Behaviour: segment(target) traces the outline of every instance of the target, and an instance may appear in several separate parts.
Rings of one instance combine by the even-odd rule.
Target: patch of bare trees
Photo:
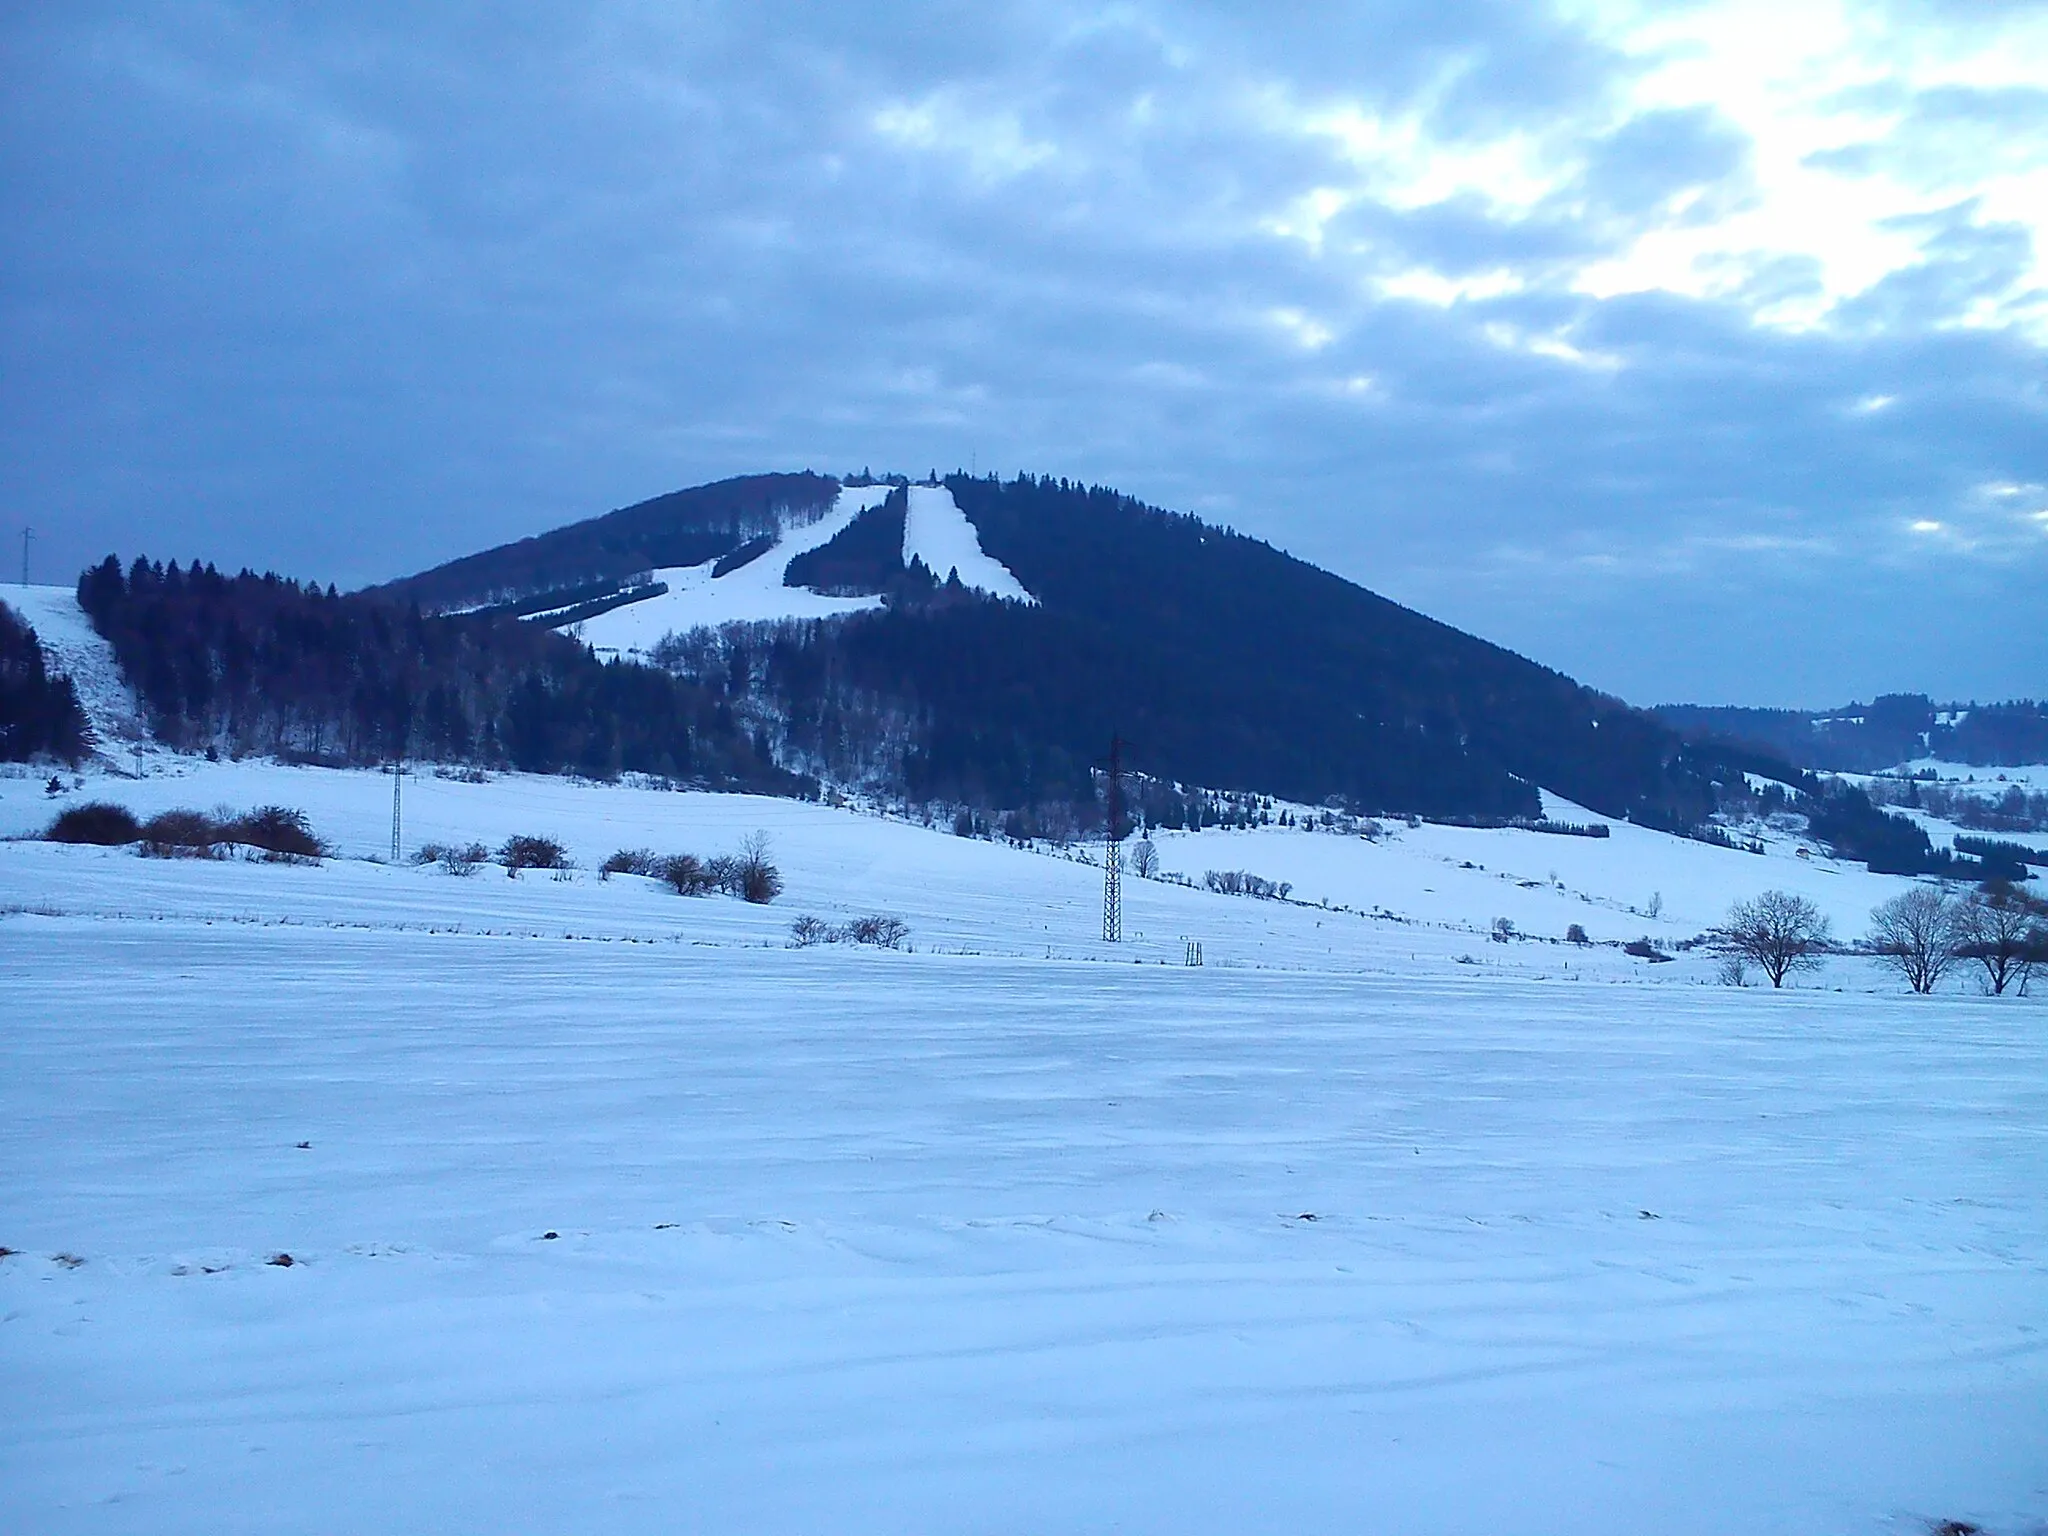
[[[1933,993],[1943,977],[1958,966],[1973,962],[1982,968],[1985,991],[1997,996],[2011,990],[2024,994],[2035,967],[2048,963],[2048,904],[2012,886],[1998,882],[1962,898],[1938,886],[1918,886],[1875,907],[1866,947],[1883,964],[1898,973],[1915,993]]]
[[[1831,923],[1809,899],[1773,889],[1751,900],[1736,903],[1722,927],[1714,932],[1711,942],[1718,954],[1742,964],[1755,964],[1777,989],[1794,973],[1818,969],[1832,946]]]
[[[1980,889],[1964,905],[1957,924],[1959,958],[1982,965],[1984,986],[1993,995],[2001,995],[2011,988],[2024,994],[2035,966],[2048,966],[2048,904],[2006,883]]]

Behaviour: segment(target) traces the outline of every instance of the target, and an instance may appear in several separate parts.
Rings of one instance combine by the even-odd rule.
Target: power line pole
[[[1121,873],[1120,850],[1123,816],[1121,774],[1121,740],[1113,734],[1108,783],[1108,822],[1106,831],[1103,936],[1105,943],[1119,943],[1122,939]]]
[[[22,536],[22,548],[21,583],[25,588],[29,583],[29,544],[35,533],[32,527],[24,526]]]

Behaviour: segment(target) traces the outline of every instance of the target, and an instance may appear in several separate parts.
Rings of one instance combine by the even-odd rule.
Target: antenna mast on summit
[[[29,544],[35,533],[32,527],[24,526],[22,536],[22,548],[21,583],[25,588],[29,583]]]
[[[1121,773],[1121,740],[1113,734],[1108,781],[1108,818],[1106,831],[1103,936],[1105,942],[1117,943],[1122,941],[1121,874],[1120,848],[1123,816]]]

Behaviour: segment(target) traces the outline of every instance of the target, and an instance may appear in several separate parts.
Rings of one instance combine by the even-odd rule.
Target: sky
[[[34,580],[64,580],[111,550],[365,585],[690,484],[767,469],[1034,472],[1096,482],[1231,526],[1639,704],[1678,701],[1824,707],[1893,690],[1978,700],[2048,694],[2048,4],[1946,0],[1187,5],[742,3],[41,5],[0,0],[0,534],[0,577],[15,579],[25,525]]]

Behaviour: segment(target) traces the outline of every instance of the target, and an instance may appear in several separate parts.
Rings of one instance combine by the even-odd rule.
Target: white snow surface
[[[35,630],[50,669],[70,676],[100,753],[128,755],[152,742],[139,703],[121,672],[110,645],[95,631],[77,601],[75,588],[50,585],[0,584],[0,602],[13,609]]]
[[[1914,997],[1852,960],[1789,993],[1707,987],[1704,958],[1648,968],[1615,950],[1479,937],[1514,891],[1533,929],[1578,915],[1633,933],[1647,885],[1682,916],[1786,880],[1850,882],[1777,850],[1762,859],[1620,827],[1606,842],[1423,826],[1382,842],[1270,829],[1164,838],[1183,863],[1315,880],[1384,918],[1126,880],[1127,945],[1099,942],[1100,868],[816,804],[519,777],[404,782],[406,843],[552,832],[585,866],[564,879],[368,863],[389,842],[391,780],[377,774],[175,759],[48,797],[39,779],[0,778],[0,833],[31,832],[62,804],[302,806],[341,854],[318,867],[143,860],[130,852],[0,841],[0,1244],[0,1488],[0,1520],[37,1533],[361,1530],[888,1532],[1916,1533],[1947,1517],[2017,1536],[2048,1514],[2048,1012],[2039,998]],[[789,890],[766,908],[590,873],[618,845],[719,852],[764,827]],[[785,947],[789,918],[901,914],[915,952]],[[1500,874],[1542,870],[1550,850],[1569,890],[1546,896]],[[1835,910],[1905,884],[1862,875]],[[1203,938],[1209,963],[1183,967],[1183,935]]]
[[[1003,599],[1036,605],[1037,600],[1001,562],[983,552],[977,530],[958,506],[947,486],[909,486],[903,552],[906,568],[914,558],[920,559],[942,585],[955,572],[963,586]]]
[[[1939,783],[1948,788],[1972,788],[1986,797],[1994,798],[2014,783],[2032,791],[2048,789],[2048,764],[1987,765],[1958,763],[1937,758],[1921,758],[1904,763],[1890,771],[1889,777],[1933,771]],[[1872,775],[1840,775],[1860,782],[1869,780]]]
[[[571,631],[601,652],[645,655],[666,635],[726,623],[831,617],[880,607],[880,597],[834,597],[783,584],[787,567],[795,557],[830,542],[864,511],[886,499],[890,486],[841,487],[832,509],[814,523],[785,527],[776,543],[756,559],[720,578],[712,575],[716,560],[689,567],[656,569],[653,577],[670,588],[666,594],[620,607],[577,624]]]

